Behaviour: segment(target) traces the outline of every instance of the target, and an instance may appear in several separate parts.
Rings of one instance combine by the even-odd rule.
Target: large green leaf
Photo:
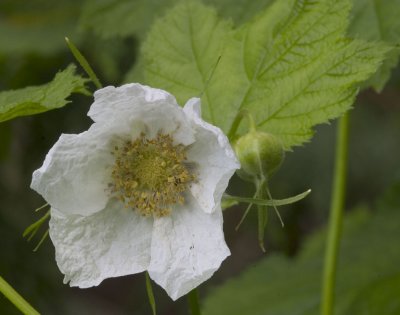
[[[203,3],[215,6],[220,14],[225,18],[232,18],[234,22],[238,25],[248,21],[272,3],[275,1],[273,0],[234,0],[236,1],[228,0],[205,0]]]
[[[103,38],[122,37],[134,35],[140,37],[146,34],[154,19],[165,11],[165,10],[180,1],[177,0],[137,0],[133,1],[129,0],[86,0],[80,19],[80,26],[85,29],[90,29],[99,36]],[[205,0],[205,3],[215,5],[220,13],[225,17],[232,18],[237,22],[245,22],[273,1],[271,0]]]
[[[373,211],[365,208],[360,208],[346,216],[339,260],[336,292],[335,315],[359,315],[363,314],[376,315],[383,315],[398,314],[399,306],[398,296],[400,284],[400,253],[399,249],[400,237],[400,185],[397,185]],[[235,279],[230,280],[225,284],[209,292],[208,296],[204,303],[204,314],[209,315],[217,314],[242,315],[270,314],[277,315],[306,315],[319,314],[319,303],[321,288],[322,261],[325,243],[325,231],[321,231],[308,240],[299,256],[293,260],[275,254],[262,260]]]
[[[31,115],[62,107],[70,102],[66,99],[73,93],[89,94],[85,87],[85,84],[88,80],[75,73],[76,68],[74,65],[70,65],[64,70],[56,74],[55,78],[50,82],[44,85],[28,87],[20,89],[0,92],[0,122],[12,119],[21,116]]]
[[[98,35],[103,38],[132,35],[137,35],[141,37],[146,34],[154,18],[160,15],[167,7],[176,2],[180,2],[177,0],[168,0],[168,5],[159,5],[154,8],[150,8],[152,4],[143,0],[138,0],[146,2],[141,4],[141,6],[147,5],[149,11],[146,16],[147,20],[143,20],[137,10],[127,10],[126,6],[136,6],[140,4],[136,3],[126,3],[126,0],[104,0],[100,1],[94,0],[87,0],[86,5],[81,18],[81,27],[91,29]],[[273,2],[273,0],[237,0],[233,2],[230,0],[205,0],[204,3],[216,6],[218,13],[225,18],[231,18],[238,24],[246,22]],[[143,57],[139,55],[132,68],[127,72],[124,80],[126,83],[133,82],[144,82],[143,71],[144,64]],[[127,25],[123,29],[119,26],[122,24]],[[125,14],[118,14],[121,10]],[[120,23],[113,23],[116,19]],[[103,21],[111,21],[107,24]],[[132,19],[134,23],[128,21]]]
[[[219,19],[215,10],[193,1],[187,1],[179,4],[162,19],[157,20],[152,27],[151,33],[143,47],[143,53],[145,65],[145,73],[147,81],[154,86],[161,87],[173,93],[181,103],[193,96],[199,96],[201,92],[205,90],[205,101],[203,108],[206,118],[215,122],[210,92],[204,88],[219,57],[222,53],[222,46],[231,29],[231,23]]]
[[[385,277],[374,282],[362,289],[344,313],[346,315],[360,315],[364,314],[373,315],[396,315],[400,314],[400,300],[399,296],[400,292],[400,271],[399,273]]]
[[[400,0],[354,0],[354,6],[352,12],[352,17],[349,30],[350,36],[357,38],[374,41],[383,41],[398,47],[391,51],[379,70],[365,85],[374,87],[378,91],[382,90],[387,81],[389,80],[392,68],[396,66],[399,60],[400,50]]]
[[[168,90],[177,96],[178,102],[183,103],[191,96],[198,96],[205,90],[202,98],[203,106],[203,117],[219,126],[227,133],[230,129],[233,121],[240,110],[247,109],[253,114],[259,127],[280,137],[286,149],[301,144],[312,136],[312,126],[337,117],[350,108],[358,91],[357,85],[371,76],[377,69],[389,48],[385,44],[370,43],[359,40],[350,40],[345,38],[350,7],[350,0],[280,0],[270,5],[255,18],[233,32],[229,22],[219,19],[214,10],[194,1],[185,1],[170,10],[165,17],[155,22],[143,47],[145,78],[149,84]],[[223,56],[211,80],[208,79],[219,56]]]

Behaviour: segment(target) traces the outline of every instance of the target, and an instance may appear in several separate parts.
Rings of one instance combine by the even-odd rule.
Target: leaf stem
[[[332,315],[334,308],[334,296],[337,265],[342,226],[346,183],[347,165],[349,126],[349,113],[346,113],[339,121],[337,133],[335,164],[333,184],[330,211],[326,250],[325,255],[322,287],[321,308],[321,315]]]
[[[23,314],[28,315],[40,315],[40,313],[38,312],[17,292],[0,276],[0,292],[3,293],[6,298],[10,300],[10,302],[14,304]]]
[[[198,289],[196,288],[189,292],[187,296],[190,310],[191,311],[191,315],[201,315],[199,302],[199,298]]]

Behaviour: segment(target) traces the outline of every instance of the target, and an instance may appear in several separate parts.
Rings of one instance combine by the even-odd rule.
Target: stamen
[[[112,153],[115,157],[115,162],[111,173],[112,181],[109,185],[112,195],[119,200],[124,203],[125,207],[135,209],[141,214],[145,216],[155,215],[159,217],[169,215],[173,205],[185,203],[184,193],[187,189],[190,183],[195,179],[195,175],[191,173],[186,160],[186,148],[182,145],[173,145],[173,140],[171,136],[159,133],[155,139],[147,139],[143,133],[134,141],[128,141],[121,147],[115,146]]]

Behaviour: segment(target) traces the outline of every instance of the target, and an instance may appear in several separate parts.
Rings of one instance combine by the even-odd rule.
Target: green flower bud
[[[235,151],[241,165],[241,169],[236,173],[243,179],[249,181],[253,181],[257,179],[269,178],[278,170],[282,163],[284,158],[284,151],[280,139],[273,135],[268,133],[257,131],[251,131],[238,139],[234,146]]]

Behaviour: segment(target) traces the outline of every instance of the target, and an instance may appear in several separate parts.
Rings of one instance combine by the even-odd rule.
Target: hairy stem
[[[332,315],[334,308],[334,297],[337,265],[343,218],[343,211],[346,185],[347,163],[348,143],[349,115],[347,112],[340,120],[338,126],[336,146],[335,164],[333,184],[329,219],[329,223],[325,256],[322,287],[321,310],[321,315]]]

